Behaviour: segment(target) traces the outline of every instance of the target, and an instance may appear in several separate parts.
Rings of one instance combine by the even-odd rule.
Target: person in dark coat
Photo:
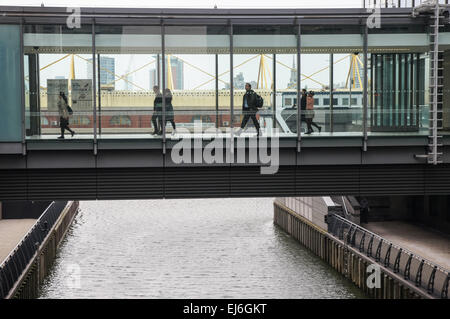
[[[72,138],[74,136],[75,132],[69,128],[69,118],[70,116],[68,108],[68,100],[64,92],[60,92],[58,98],[58,100],[57,105],[60,118],[60,124],[61,136],[58,137],[58,139],[64,139],[64,134],[65,130],[68,130],[71,134]]]
[[[169,88],[166,88],[164,92],[165,104],[166,111],[165,114],[165,118],[166,122],[170,122],[172,126],[173,130],[172,133],[174,133],[176,129],[176,127],[174,119],[174,111],[172,103],[172,94]]]
[[[155,92],[154,107],[154,111],[151,119],[154,129],[153,135],[161,135],[162,133],[162,125],[158,125],[163,121],[160,119],[162,115],[162,95],[159,89],[159,86],[155,85],[153,88],[154,94]]]
[[[258,110],[257,105],[257,95],[251,88],[251,84],[246,82],[245,87],[246,92],[243,97],[243,102],[242,109],[244,116],[240,128],[236,134],[239,135],[242,131],[250,118],[252,120],[257,131],[257,136],[260,136],[260,126],[256,116]]]
[[[315,115],[314,108],[314,92],[310,91],[307,97],[306,102],[305,118],[306,120],[308,130],[305,134],[310,134],[315,131],[313,131],[312,126],[316,127],[319,131],[320,134],[322,128],[318,124],[313,121]]]

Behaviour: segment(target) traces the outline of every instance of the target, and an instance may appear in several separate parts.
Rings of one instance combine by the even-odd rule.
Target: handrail
[[[354,223],[338,215],[334,214],[332,215],[337,218],[342,220],[345,223],[347,223],[355,227],[361,231],[371,235],[380,240],[383,240],[383,242],[389,244],[387,245],[392,244],[392,247],[394,247],[398,249],[402,249],[402,252],[404,252],[410,255],[411,255],[417,259],[424,260],[424,262],[428,264],[433,267],[435,266],[443,272],[449,274],[450,274],[450,270],[447,269],[425,258],[420,256],[405,248],[399,246],[399,245],[395,244],[388,240]]]
[[[0,265],[0,299],[5,298],[25,270],[28,264],[38,250],[40,245],[47,237],[51,229],[66,206],[68,202],[64,201],[59,202],[53,201],[44,211],[33,226],[9,254]]]
[[[3,260],[0,264],[0,269],[3,268],[4,265],[15,253],[29,235],[38,225],[41,219],[44,215],[55,202],[53,200],[50,204],[44,211],[41,215],[36,221],[32,228],[25,234],[19,242]]]
[[[370,258],[374,258],[376,263],[382,264],[385,267],[393,269],[394,273],[402,273],[405,280],[424,290],[431,296],[437,296],[437,291],[434,287],[437,270],[440,273],[439,278],[443,281],[440,296],[442,298],[448,298],[448,290],[450,282],[450,271],[447,269],[400,246],[395,244],[347,219],[335,214],[330,214],[328,219],[329,227],[328,232],[344,240],[344,245],[348,244],[361,252],[363,252]],[[419,264],[415,276],[411,279],[411,262],[414,258]],[[422,275],[425,264],[430,272],[429,278],[427,282],[422,282]],[[400,271],[400,262],[402,256],[407,257],[408,260],[404,266],[404,270]],[[391,264],[391,252],[392,248],[397,250],[395,261]],[[375,238],[378,242],[375,256],[373,256],[372,247]],[[362,234],[359,245],[357,244],[355,239],[358,231]],[[363,244],[368,234],[370,239],[367,250]],[[382,247],[387,247],[384,258],[380,255]],[[347,226],[349,229],[345,238],[344,234],[344,230]]]

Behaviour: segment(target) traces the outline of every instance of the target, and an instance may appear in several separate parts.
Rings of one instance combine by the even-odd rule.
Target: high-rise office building
[[[173,89],[178,90],[184,90],[184,62],[173,56],[170,56],[171,72],[172,73]],[[150,79],[149,84],[149,89],[152,90],[153,86],[158,84],[158,74],[156,64],[154,69],[150,69],[149,74]],[[166,56],[165,62],[166,74],[165,73],[166,80],[166,84],[168,80],[169,82],[167,70],[168,66],[168,60]],[[160,56],[160,66],[162,61]],[[157,58],[155,55],[154,57],[156,60]],[[168,87],[168,85],[165,86]]]
[[[115,81],[115,58],[103,56],[100,56],[100,83],[102,87],[103,88],[110,89],[114,90],[115,86],[114,79]],[[88,78],[92,78],[92,64],[88,63],[87,66],[87,76]],[[90,62],[93,59],[89,59]]]

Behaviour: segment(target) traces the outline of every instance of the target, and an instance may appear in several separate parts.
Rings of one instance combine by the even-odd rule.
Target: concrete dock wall
[[[64,238],[78,211],[79,204],[76,200],[72,202],[68,202],[61,214],[50,230],[45,238],[28,264],[25,271],[24,271],[8,294],[7,299],[29,299],[38,297],[40,286],[49,272],[56,256],[57,249]]]
[[[322,228],[317,226],[310,220],[298,214],[279,202],[274,201],[274,223],[280,227],[307,248],[360,288],[369,297],[380,299],[427,299],[431,297],[410,283],[403,280],[401,276],[380,265],[380,283],[379,288],[373,288],[369,287],[371,279],[368,284],[368,277],[372,275],[368,270],[369,265],[375,264],[374,262],[354,248],[347,245],[342,241],[332,235]]]

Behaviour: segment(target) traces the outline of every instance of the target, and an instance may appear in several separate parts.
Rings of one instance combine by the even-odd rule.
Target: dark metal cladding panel
[[[163,198],[163,168],[111,168],[107,169],[97,169],[97,198],[100,199],[142,199]]]
[[[295,195],[295,166],[280,166],[278,170],[275,174],[261,174],[260,167],[249,166],[247,167],[231,167],[230,186],[230,197],[259,197],[282,196],[291,196]]]
[[[349,195],[355,195],[359,193],[359,170],[357,166],[298,166],[296,172],[296,196],[320,196],[348,194]]]
[[[213,167],[207,168],[197,167],[165,168],[164,181],[164,194],[165,198],[198,198],[221,197],[228,197],[230,190],[230,175],[229,166],[222,167]]]
[[[346,165],[332,166],[326,165],[304,166],[280,166],[276,174],[261,174],[260,167],[254,166],[194,167],[146,168],[57,169],[0,170],[0,200],[62,200],[117,199],[174,198],[244,197],[297,196],[344,195],[365,195],[370,196],[393,195],[431,195],[450,194],[450,165],[410,164],[412,165],[370,165],[356,166]]]
[[[425,165],[368,165],[360,167],[360,194],[373,196],[380,195],[419,195],[424,194],[425,176]]]
[[[441,164],[436,166],[427,166],[425,172],[425,195],[450,195],[450,165]]]
[[[48,199],[53,200],[79,200],[96,199],[97,195],[97,188],[96,169],[30,169],[27,171],[28,181],[28,200],[44,200]]]
[[[27,200],[27,178],[25,170],[0,170],[0,200]]]

